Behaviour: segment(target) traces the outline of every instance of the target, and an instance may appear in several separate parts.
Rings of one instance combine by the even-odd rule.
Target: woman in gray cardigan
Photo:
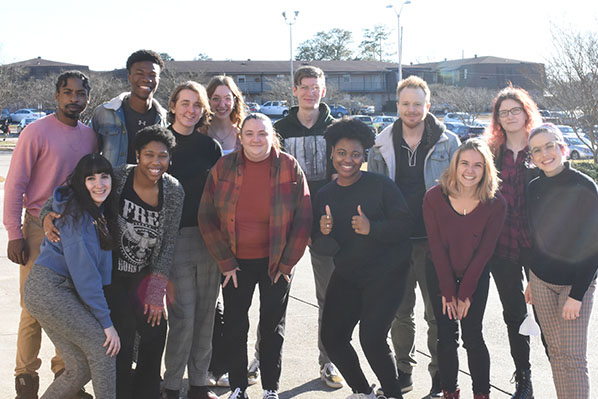
[[[138,398],[159,399],[159,392],[161,359],[166,336],[164,298],[182,211],[184,191],[177,179],[165,173],[169,165],[171,150],[176,142],[169,129],[155,125],[140,130],[133,142],[137,157],[138,165],[128,165],[115,169],[117,182],[115,186],[118,197],[118,229],[116,248],[113,253],[112,284],[104,288],[114,325],[121,339],[121,350],[117,357],[116,368],[116,386],[118,399]],[[136,333],[140,335],[135,373],[132,369],[133,354]],[[46,223],[45,230],[49,239],[55,238],[51,223]]]

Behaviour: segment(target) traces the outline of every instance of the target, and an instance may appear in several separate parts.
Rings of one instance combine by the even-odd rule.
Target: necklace
[[[211,131],[211,136],[217,140],[222,146],[226,140],[232,135],[230,134],[234,134],[237,130],[235,126],[231,126],[222,138],[215,130],[210,127]]]

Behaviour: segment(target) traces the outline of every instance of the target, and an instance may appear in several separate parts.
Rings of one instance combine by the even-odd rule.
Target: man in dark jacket
[[[322,70],[313,66],[304,66],[295,71],[293,93],[298,101],[298,105],[291,108],[287,116],[275,123],[274,127],[284,140],[284,150],[294,156],[298,161],[306,176],[312,199],[318,190],[330,181],[332,173],[332,166],[330,162],[330,150],[326,145],[323,132],[334,119],[330,114],[329,108],[325,103],[321,103],[321,99],[325,96],[326,90],[324,74]],[[319,312],[318,322],[320,327],[326,291],[334,266],[332,257],[316,254],[310,248]],[[319,360],[321,379],[330,387],[340,389],[343,385],[343,379],[329,359],[318,333]]]

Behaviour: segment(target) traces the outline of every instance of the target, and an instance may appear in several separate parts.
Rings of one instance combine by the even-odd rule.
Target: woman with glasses
[[[516,389],[513,398],[518,399],[533,399],[533,391],[531,381],[530,346],[529,337],[519,334],[519,329],[527,314],[523,288],[523,267],[528,265],[529,252],[531,245],[526,209],[525,188],[528,182],[538,174],[529,165],[528,136],[531,128],[542,121],[536,105],[527,92],[520,88],[509,86],[499,92],[492,105],[492,120],[485,134],[501,179],[500,191],[507,203],[507,211],[504,225],[497,244],[491,264],[491,272],[497,288],[503,309],[503,317],[507,327],[510,350],[515,366]]]
[[[223,150],[223,155],[226,155],[239,147],[238,137],[241,123],[244,119],[245,115],[245,105],[242,93],[237,86],[231,77],[220,75],[212,78],[207,86],[207,92],[212,113],[212,117],[208,128],[207,129],[207,134],[219,142]]]
[[[559,129],[550,123],[532,129],[529,138],[529,146],[533,163],[540,169],[540,176],[530,182],[528,189],[528,210],[534,254],[530,263],[530,282],[525,292],[528,303],[533,303],[546,341],[558,399],[590,399],[590,393],[587,360],[588,327],[596,285],[596,274],[598,263],[598,188],[592,179],[571,167],[566,160],[567,146]]]
[[[438,357],[441,385],[444,399],[457,399],[461,396],[457,381],[459,365],[457,352],[460,326],[463,345],[467,351],[468,362],[473,384],[474,399],[488,399],[490,390],[490,362],[489,353],[482,334],[482,326],[489,288],[489,270],[488,263],[492,256],[504,221],[506,207],[504,199],[498,191],[499,181],[490,150],[484,141],[477,139],[470,139],[460,146],[454,154],[449,166],[442,174],[440,184],[429,190],[424,197],[423,212],[432,262],[427,263],[426,272],[430,296],[438,326]]]
[[[222,157],[211,170],[201,200],[198,214],[200,230],[208,248],[217,262],[222,274],[222,289],[224,301],[224,337],[228,351],[229,379],[232,392],[228,399],[247,399],[247,334],[249,326],[248,313],[256,284],[260,291],[260,368],[264,399],[278,399],[286,312],[293,269],[303,254],[309,238],[312,217],[309,190],[303,173],[297,161],[279,149],[279,143],[269,118],[261,114],[250,114],[241,125],[240,141],[242,149]]]

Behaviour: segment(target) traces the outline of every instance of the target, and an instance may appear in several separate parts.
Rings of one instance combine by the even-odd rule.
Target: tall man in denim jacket
[[[400,383],[403,393],[413,390],[412,372],[415,362],[415,324],[414,315],[416,282],[419,286],[425,303],[425,319],[428,325],[428,346],[431,356],[431,361],[428,368],[432,378],[432,387],[428,397],[440,397],[441,393],[436,350],[437,332],[436,322],[429,298],[425,274],[427,236],[424,225],[422,208],[425,191],[436,185],[442,173],[449,165],[450,160],[460,143],[459,138],[428,112],[430,105],[430,91],[425,81],[414,75],[399,82],[397,89],[397,105],[399,118],[394,124],[387,127],[377,136],[375,144],[369,153],[367,170],[383,174],[393,179],[406,199],[415,221],[414,229],[411,236],[412,244],[411,266],[409,272],[406,291],[391,329],[391,335],[396,357]]]
[[[126,65],[130,87],[130,92],[124,92],[111,100],[97,107],[94,111],[91,126],[96,133],[100,152],[116,167],[125,164],[136,164],[136,157],[132,142],[138,131],[144,127],[156,124],[167,127],[166,111],[153,97],[159,85],[160,74],[164,67],[164,62],[158,53],[150,50],[138,50],[129,56]]]

